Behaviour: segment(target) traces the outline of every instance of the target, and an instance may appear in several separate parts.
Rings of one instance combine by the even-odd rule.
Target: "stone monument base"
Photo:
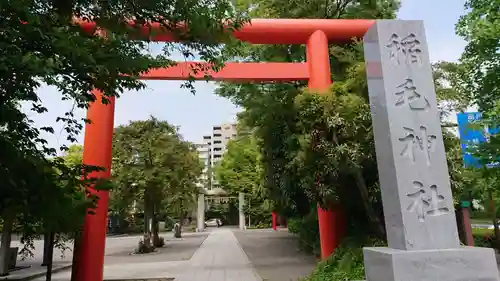
[[[468,247],[453,249],[427,250],[409,251],[393,249],[385,247],[369,247],[363,249],[366,281],[500,281],[494,250],[490,248]]]

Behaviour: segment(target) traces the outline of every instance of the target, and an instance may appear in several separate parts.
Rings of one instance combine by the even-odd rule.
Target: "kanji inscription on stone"
[[[371,281],[500,281],[495,255],[492,249],[473,247],[461,247],[458,235],[454,204],[450,184],[446,157],[429,55],[422,21],[384,20],[376,20],[364,35],[364,51],[373,131],[388,247],[365,247],[363,251],[364,257],[365,279]]]
[[[436,135],[430,134],[427,131],[427,126],[421,126],[416,130],[409,127],[402,127],[405,132],[403,137],[399,137],[398,139],[403,145],[400,155],[405,156],[412,160],[414,163],[416,159],[415,154],[415,149],[419,149],[424,155],[426,160],[427,165],[431,166],[431,154],[433,150],[436,138]]]
[[[430,104],[427,98],[423,95],[419,93],[413,81],[414,80],[410,78],[406,78],[404,83],[400,84],[396,88],[395,96],[397,97],[396,106],[407,106],[413,110],[426,110],[430,108]]]
[[[414,191],[408,194],[407,195],[410,200],[410,202],[407,208],[408,212],[415,212],[420,222],[424,222],[427,215],[428,216],[438,216],[447,214],[450,211],[446,204],[444,196],[438,193],[438,189],[436,185],[431,185],[426,189],[423,183],[419,181],[413,181]]]
[[[421,64],[421,55],[422,51],[420,47],[421,47],[421,42],[413,32],[403,37],[397,34],[398,33],[393,33],[389,38],[388,42],[386,46],[389,50],[389,54],[391,59],[395,61],[398,65],[401,64]]]
[[[393,249],[410,250],[460,248],[448,171],[432,73],[422,21],[405,21],[377,20],[364,37],[365,64],[373,66],[367,69],[368,85],[379,176],[387,234],[388,246]]]

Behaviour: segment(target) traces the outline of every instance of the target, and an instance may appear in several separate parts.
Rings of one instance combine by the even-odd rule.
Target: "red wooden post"
[[[91,188],[89,192],[100,197],[94,214],[87,214],[85,218],[83,233],[81,242],[81,246],[77,260],[78,274],[77,281],[103,281],[103,273],[108,207],[108,201],[109,195],[107,191],[97,191]],[[89,106],[87,117],[92,123],[86,125],[85,132],[83,158],[83,163],[87,165],[99,166],[105,168],[105,171],[94,172],[89,176],[99,178],[106,178],[110,177],[114,115],[114,98],[111,98],[109,104],[102,104],[101,100],[102,94],[98,91],[92,91],[96,96],[97,100]]]
[[[331,84],[331,77],[329,60],[328,39],[324,32],[319,30],[312,34],[307,42],[307,61],[309,65],[309,73],[310,77],[308,85],[310,89],[320,91],[327,91]],[[318,219],[320,234],[321,257],[324,259],[328,258],[333,252],[340,242],[339,228],[338,215],[333,209],[324,209],[318,206]]]
[[[471,224],[470,217],[470,202],[468,201],[462,201],[461,204],[461,215],[462,223],[464,231],[465,244],[468,246],[474,246],[474,239],[473,237]]]
[[[274,231],[277,231],[277,216],[275,211],[273,211],[272,214],[272,227]]]

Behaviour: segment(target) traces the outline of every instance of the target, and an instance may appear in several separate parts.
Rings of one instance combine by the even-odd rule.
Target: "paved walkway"
[[[204,242],[200,248],[193,256],[189,262],[189,270],[179,275],[175,276],[177,281],[256,281],[261,281],[261,279],[255,271],[251,263],[230,229],[218,229],[213,231],[209,237]]]
[[[251,263],[245,253],[240,246],[231,229],[223,228],[212,230],[200,247],[189,260],[181,261],[164,261],[119,263],[111,264],[105,264],[104,271],[104,279],[128,279],[139,278],[143,279],[150,278],[164,278],[173,277],[177,281],[263,281],[255,271]],[[52,281],[66,281],[70,280],[70,272],[67,271],[54,274]],[[146,261],[155,255],[154,254],[149,256],[147,255],[142,256]],[[35,280],[43,281],[43,277]]]
[[[235,230],[234,234],[256,270],[263,280],[276,281],[295,281],[308,276],[312,273],[317,263],[317,259],[312,255],[307,254],[299,249],[297,238],[294,234],[290,233],[285,229],[280,229],[276,233],[271,229],[257,229],[244,231]]]

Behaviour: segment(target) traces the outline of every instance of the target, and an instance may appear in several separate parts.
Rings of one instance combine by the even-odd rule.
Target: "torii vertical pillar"
[[[272,214],[272,229],[275,231],[277,231],[277,216],[276,211],[273,211]]]
[[[203,232],[205,229],[205,203],[204,194],[200,194],[202,193],[198,194],[197,216],[197,232]]]
[[[245,221],[244,206],[244,202],[245,198],[244,193],[240,192],[239,195],[239,229],[241,230],[245,230]]]
[[[306,54],[310,76],[308,85],[310,89],[318,91],[328,91],[331,84],[331,79],[328,44],[328,40],[324,32],[320,30],[318,30],[311,35],[306,45]],[[341,237],[335,232],[339,231],[338,224],[335,223],[337,215],[335,209],[324,209],[318,206],[318,217],[320,237],[321,258],[325,259],[329,257],[340,243]]]
[[[101,167],[106,170],[91,173],[89,177],[100,178],[109,178],[110,174],[112,155],[112,144],[114,121],[114,113],[115,101],[114,97],[109,98],[109,104],[102,104],[102,93],[96,90],[92,92],[96,97],[96,101],[90,104],[87,114],[87,119],[91,120],[91,124],[86,124],[85,131],[83,158],[83,164]],[[89,188],[88,192],[97,195],[99,198],[94,214],[87,214],[85,218],[83,232],[79,251],[76,263],[77,269],[77,281],[99,281],[103,280],[103,271],[107,222],[109,191],[99,191]]]

